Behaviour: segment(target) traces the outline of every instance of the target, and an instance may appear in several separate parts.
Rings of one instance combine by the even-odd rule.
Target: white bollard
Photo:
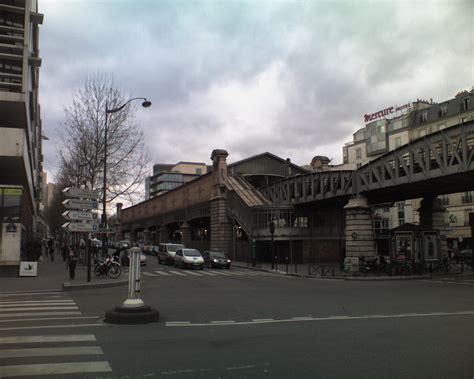
[[[128,289],[128,298],[124,301],[122,306],[125,308],[136,308],[144,306],[144,303],[140,298],[140,250],[137,246],[130,249],[130,266]]]

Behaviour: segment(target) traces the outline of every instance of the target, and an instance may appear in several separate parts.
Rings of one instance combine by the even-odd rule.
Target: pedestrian
[[[51,259],[51,261],[54,261],[54,251],[55,249],[54,244],[54,240],[53,238],[48,241],[48,244],[49,252]]]
[[[68,260],[68,264],[69,270],[70,279],[75,279],[75,271],[77,263],[77,258],[72,246],[73,245],[69,246]]]
[[[48,245],[46,239],[42,241],[44,242],[42,243],[45,254],[45,257],[48,257]]]
[[[68,247],[66,243],[63,243],[63,245],[61,249],[61,253],[62,255],[63,261],[66,261],[68,256]]]

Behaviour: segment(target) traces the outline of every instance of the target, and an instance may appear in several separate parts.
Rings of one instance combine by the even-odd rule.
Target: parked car
[[[204,267],[204,260],[202,256],[198,250],[193,249],[189,249],[183,248],[185,249],[179,249],[176,253],[174,259],[174,267],[191,268],[198,268],[202,270]]]
[[[158,253],[157,255],[158,263],[163,264],[161,263],[172,264],[174,263],[174,258],[177,250],[186,248],[183,244],[163,243],[158,246]]]
[[[157,256],[158,250],[158,246],[150,245],[145,245],[143,249],[144,254],[153,256]]]
[[[223,268],[230,269],[231,264],[231,260],[227,258],[223,252],[211,251],[204,251],[202,255],[204,260],[207,267],[216,268]]]
[[[129,266],[130,264],[130,250],[128,249],[124,250],[123,249],[120,253],[120,262],[122,266]],[[147,264],[147,259],[146,255],[142,252],[140,252],[140,265],[142,266],[146,266]]]
[[[131,245],[130,241],[126,240],[121,240],[123,241],[118,241],[117,246],[118,248],[122,248],[127,249],[131,247]]]

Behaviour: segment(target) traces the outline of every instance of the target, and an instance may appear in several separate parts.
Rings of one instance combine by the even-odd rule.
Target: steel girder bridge
[[[355,170],[328,171],[298,175],[280,180],[260,189],[273,205],[296,205],[360,195],[365,196],[373,203],[398,201],[422,197],[474,190],[474,120],[433,133],[402,146],[374,160]]]

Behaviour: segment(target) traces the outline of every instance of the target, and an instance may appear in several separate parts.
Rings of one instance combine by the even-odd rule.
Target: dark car
[[[205,265],[212,268],[223,268],[230,269],[231,264],[231,260],[227,258],[223,252],[211,251],[204,251],[202,254],[203,257],[205,262]]]

